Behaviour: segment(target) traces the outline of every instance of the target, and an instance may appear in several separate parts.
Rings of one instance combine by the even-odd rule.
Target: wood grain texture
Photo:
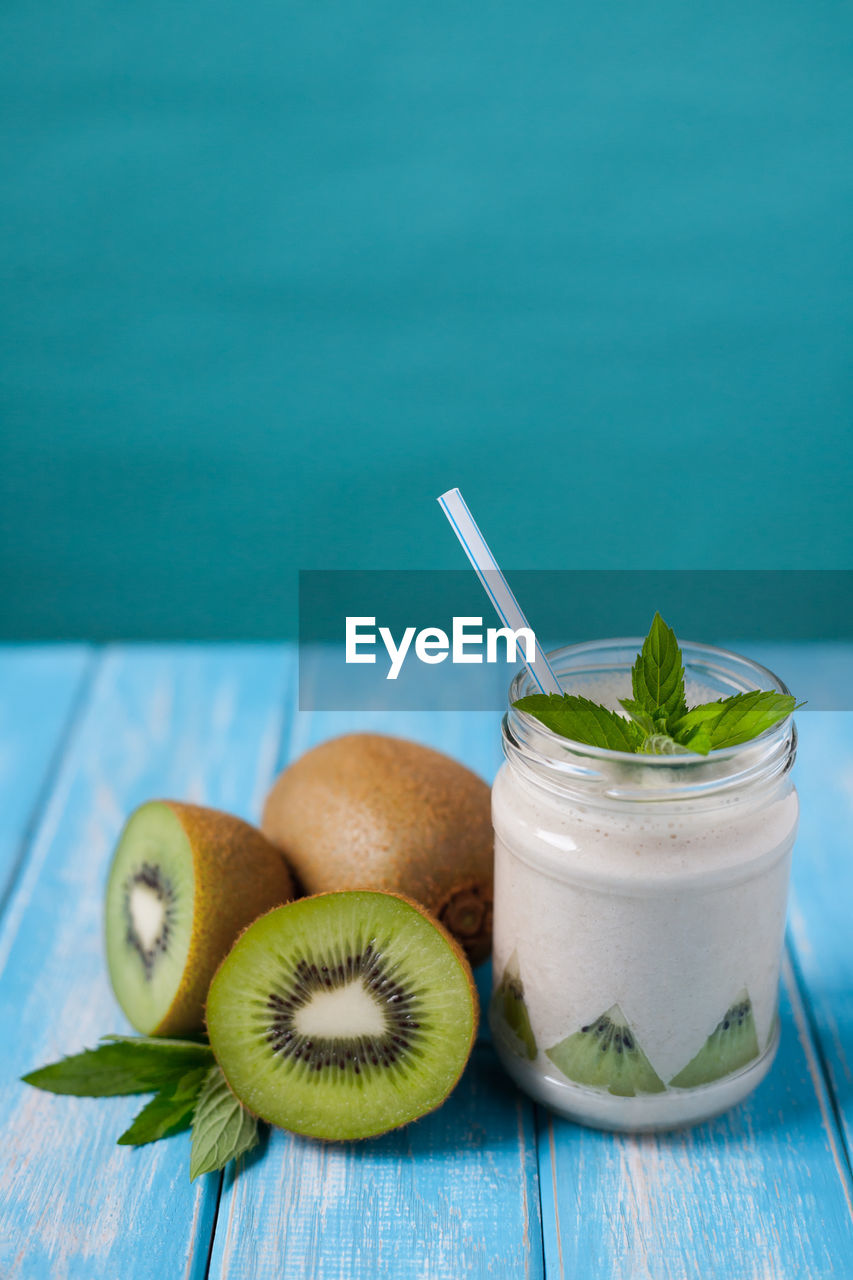
[[[400,1276],[447,1280],[465,1277],[539,1277],[543,1273],[533,1105],[512,1088],[500,1069],[481,1018],[480,1040],[460,1084],[442,1109],[399,1132],[359,1144],[323,1145],[276,1132],[264,1157],[252,1159],[225,1179],[210,1269],[215,1280],[272,1280],[283,1275],[306,1280],[396,1280]],[[299,712],[281,752],[283,763],[326,738],[356,730],[395,734],[444,750],[490,781],[500,762],[499,715],[492,713],[458,713],[450,709],[426,713]],[[488,991],[488,966],[481,966],[477,982],[484,997]],[[322,660],[318,657],[314,677],[322,680]],[[303,694],[310,687],[303,671]]]
[[[827,1074],[845,1138],[848,1160],[853,1156],[853,712],[822,712],[801,715],[798,767],[798,787],[801,799],[801,820],[793,867],[789,923],[797,971],[806,997],[809,1016],[819,1044],[821,1063]]]
[[[15,1082],[21,1072],[92,1044],[104,1033],[127,1029],[108,984],[102,947],[102,900],[106,873],[115,838],[129,809],[153,795],[177,796],[255,816],[274,765],[292,666],[280,649],[210,647],[194,649],[118,649],[106,654],[35,835],[27,862],[0,928],[0,1115],[4,1158],[0,1175],[0,1276],[36,1280],[204,1276],[219,1187],[219,1176],[188,1182],[189,1139],[186,1134],[135,1151],[115,1146],[117,1136],[142,1104],[138,1098],[95,1100],[51,1096]]]
[[[50,782],[69,729],[74,706],[94,659],[92,651],[84,646],[0,646],[0,902],[4,901],[20,859],[24,842],[35,819],[38,804]]]
[[[539,1277],[543,1274],[536,1171],[536,1147],[531,1108],[505,1078],[489,1045],[477,1045],[462,1081],[444,1107],[403,1130],[358,1144],[322,1144],[274,1131],[263,1154],[226,1174],[211,1263],[210,1277],[304,1280],[396,1280],[405,1276],[438,1280],[467,1277]]]
[[[806,1014],[815,1035],[821,1067],[826,1074],[845,1140],[847,1160],[853,1165],[853,710],[813,711],[808,706],[798,713],[799,744],[795,776],[801,803],[800,827],[793,860],[789,920],[794,968],[804,994]],[[853,645],[778,645],[764,651],[761,657],[775,667],[794,691],[805,686],[807,677],[813,689],[823,692],[823,702],[853,709]]]

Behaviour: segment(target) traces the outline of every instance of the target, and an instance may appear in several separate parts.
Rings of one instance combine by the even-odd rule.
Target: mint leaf
[[[793,696],[761,690],[738,694],[718,702],[694,709],[674,727],[680,741],[685,741],[682,726],[684,721],[709,706],[716,709],[717,714],[694,722],[693,727],[700,730],[691,736],[687,725],[686,744],[693,750],[701,750],[704,738],[709,742],[709,750],[719,750],[751,740],[789,715],[798,707]]]
[[[619,699],[620,704],[628,713],[631,718],[643,731],[646,736],[655,734],[657,726],[653,717],[642,705],[633,699]]]
[[[153,1099],[149,1101],[130,1126],[117,1140],[119,1145],[143,1145],[181,1131],[190,1127],[197,1100],[210,1068],[202,1065],[187,1073],[171,1084],[163,1087]]]
[[[628,712],[634,722],[642,731],[642,739],[636,751],[646,754],[683,754],[687,749],[666,732],[666,717],[654,717],[634,699],[619,699],[620,703]]]
[[[193,1050],[201,1049],[212,1056],[212,1051],[206,1039],[202,1036],[188,1036],[184,1038],[176,1038],[153,1035],[135,1035],[120,1033],[110,1033],[100,1037],[101,1043],[124,1044],[143,1047],[164,1055],[171,1055],[188,1049]]]
[[[654,721],[668,730],[672,721],[683,715],[686,711],[682,655],[674,633],[664,622],[659,613],[655,613],[651,627],[632,670],[632,688],[635,702],[652,716]]]
[[[259,1141],[257,1119],[248,1112],[231,1092],[219,1067],[214,1067],[209,1071],[197,1103],[193,1120],[190,1171],[191,1181],[201,1174],[224,1168],[225,1164],[252,1149]]]
[[[707,755],[712,748],[709,726],[722,714],[725,699],[720,699],[714,702],[699,705],[691,709],[672,725],[672,733],[676,740],[689,750],[698,754]]]
[[[722,698],[716,701],[702,704],[690,709],[676,721],[672,724],[672,732],[683,741],[683,735],[701,726],[707,727],[707,722],[717,719],[723,710],[726,699]]]
[[[639,726],[610,710],[581,696],[565,694],[535,694],[514,702],[515,707],[532,715],[556,733],[581,743],[614,750],[630,752],[637,751],[644,735]]]
[[[513,706],[532,715],[560,736],[600,748],[638,753],[681,754],[687,751],[701,754],[750,741],[797,709],[793,696],[755,690],[688,709],[686,704],[683,659],[674,633],[657,613],[632,669],[633,697],[618,700],[631,719],[627,719],[580,695],[536,694],[517,700]]]
[[[29,1073],[21,1078],[25,1083],[53,1093],[80,1096],[112,1096],[151,1092],[174,1081],[176,1077],[198,1067],[210,1067],[214,1057],[208,1045],[190,1041],[159,1039],[155,1037],[108,1037],[98,1048],[77,1054]]]

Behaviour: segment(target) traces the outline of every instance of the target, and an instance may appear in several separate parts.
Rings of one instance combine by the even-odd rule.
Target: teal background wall
[[[3,113],[0,350],[0,637],[269,636],[295,634],[298,568],[460,567],[460,556],[434,497],[458,483],[507,566],[555,568],[844,568],[853,565],[850,518],[851,444],[853,9],[823,0],[764,0],[699,7],[676,3],[429,3],[256,0],[234,3],[7,0],[0,15],[0,101]]]

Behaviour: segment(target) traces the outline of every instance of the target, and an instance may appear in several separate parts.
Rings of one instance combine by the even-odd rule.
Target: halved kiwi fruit
[[[211,1046],[232,1091],[253,1114],[292,1132],[329,1140],[366,1138],[403,1125],[441,1105],[455,1085],[467,1061],[476,1031],[478,1007],[470,966],[452,937],[418,905],[400,896],[374,891],[349,891],[308,897],[267,913],[245,931],[217,971],[208,994],[206,1017]]]
[[[493,840],[489,788],[483,780],[447,755],[413,742],[382,735],[360,733],[329,740],[307,752],[280,775],[267,796],[260,827],[282,850],[307,894],[370,887],[403,894],[421,903],[455,935],[475,965],[487,957],[491,947],[493,884]]]
[[[510,958],[505,967],[502,978],[493,995],[490,1010],[493,1032],[500,1037],[507,1046],[532,1061],[537,1057],[537,1047],[524,997],[524,989],[521,977],[517,951]]]
[[[692,1088],[713,1082],[743,1067],[759,1055],[759,1049],[751,1001],[745,987],[737,996],[701,1049],[670,1083],[677,1088]]]
[[[548,1057],[568,1079],[576,1083],[604,1089],[617,1096],[634,1096],[641,1093],[657,1093],[665,1090],[665,1086],[638,1043],[618,1005],[614,1006],[546,1052]]]
[[[132,1025],[143,1034],[183,1035],[203,1028],[203,1003],[212,974],[241,930],[262,913],[294,896],[292,880],[282,854],[252,826],[232,816],[202,807],[170,801],[148,801],[128,818],[114,853],[107,886],[105,913],[107,962],[115,995]]]

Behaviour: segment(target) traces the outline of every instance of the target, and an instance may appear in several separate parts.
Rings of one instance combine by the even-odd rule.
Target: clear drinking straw
[[[523,628],[533,631],[457,487],[441,495],[437,500],[453,529],[503,624],[515,631]],[[534,682],[542,693],[562,694],[562,688],[534,633],[535,644],[534,660],[525,664]]]

